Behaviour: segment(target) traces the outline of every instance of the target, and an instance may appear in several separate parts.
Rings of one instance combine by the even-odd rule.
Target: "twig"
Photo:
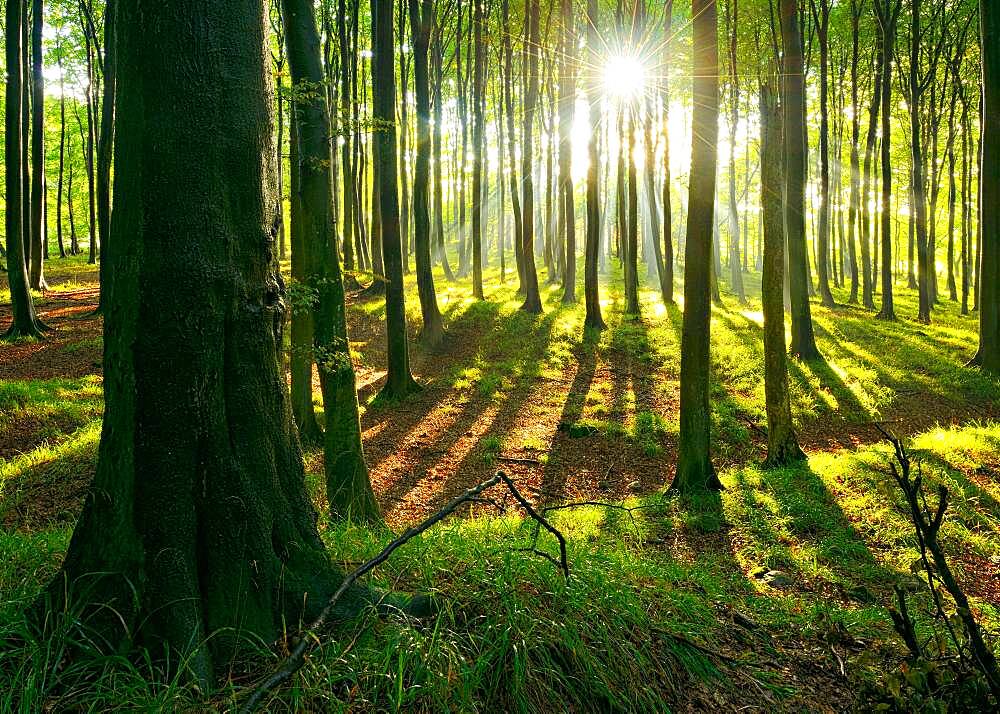
[[[537,459],[531,458],[504,456],[502,455],[497,457],[497,460],[501,462],[522,465],[540,465],[541,462]]]
[[[542,526],[558,540],[560,549],[559,560],[538,550],[533,542],[531,550],[534,554],[542,555],[558,566],[568,579],[569,571],[565,537],[542,517],[522,495],[508,476],[500,470],[493,477],[469,489],[422,522],[409,528],[391,542],[377,555],[356,568],[346,576],[318,616],[298,638],[298,642],[290,652],[282,666],[260,684],[251,694],[239,711],[246,713],[255,711],[269,692],[292,677],[304,664],[306,657],[320,641],[317,636],[311,634],[323,627],[337,602],[357,580],[387,560],[395,550],[452,514],[464,503],[481,501],[480,494],[502,482],[525,511],[536,523],[536,528]]]
[[[972,613],[968,599],[953,574],[938,540],[938,536],[948,502],[948,489],[940,484],[938,488],[938,506],[932,511],[922,491],[922,474],[919,468],[917,476],[911,479],[911,461],[901,441],[879,425],[879,430],[893,446],[899,467],[894,463],[890,464],[892,475],[904,494],[910,511],[910,518],[915,527],[923,565],[937,610],[937,616],[942,620],[954,643],[963,662],[965,657],[963,648],[952,626],[950,618],[945,616],[940,594],[935,584],[935,569],[937,576],[955,603],[957,615],[963,626],[973,662],[983,675],[996,703],[1000,704],[1000,667],[994,654],[985,641],[980,627]],[[931,567],[928,552],[933,560],[934,568]],[[900,598],[903,608],[906,601]]]

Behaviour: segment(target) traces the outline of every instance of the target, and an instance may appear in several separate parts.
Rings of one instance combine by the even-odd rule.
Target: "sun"
[[[627,55],[615,55],[608,58],[604,67],[604,80],[605,94],[620,101],[631,101],[641,95],[645,88],[646,82],[646,69],[639,58]]]

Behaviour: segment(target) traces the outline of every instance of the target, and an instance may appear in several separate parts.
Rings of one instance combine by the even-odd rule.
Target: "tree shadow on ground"
[[[566,473],[561,463],[563,455],[572,448],[573,437],[561,426],[574,424],[581,419],[588,394],[596,373],[599,336],[595,334],[585,334],[584,339],[576,350],[577,367],[575,375],[566,397],[559,421],[560,426],[553,438],[549,454],[549,458],[544,467],[539,496],[545,501],[555,501],[563,496],[566,483]]]
[[[863,583],[872,584],[879,588],[882,600],[887,602],[897,575],[893,570],[877,562],[866,541],[851,522],[818,474],[806,462],[790,467],[765,471],[749,468],[736,471],[729,483],[729,496],[736,516],[744,520],[749,541],[740,546],[752,572],[754,566],[785,571],[791,575],[796,589],[824,596],[870,601],[871,595],[855,589]]]
[[[492,394],[469,398],[456,422],[442,431],[443,438],[430,449],[420,449],[403,473],[393,477],[391,486],[381,499],[384,511],[389,511],[421,491],[419,510],[431,512],[462,491],[487,477],[493,468],[484,451],[484,441],[489,438],[499,439],[501,443],[510,435],[517,417],[533,392],[544,387],[544,381],[540,379],[543,359],[553,327],[559,316],[559,311],[552,311],[538,318],[518,311],[507,320],[508,338],[522,347],[515,359],[504,362],[511,372],[500,385]],[[485,360],[490,364],[495,355],[489,354],[490,349],[501,350],[506,344],[498,339],[486,346]]]

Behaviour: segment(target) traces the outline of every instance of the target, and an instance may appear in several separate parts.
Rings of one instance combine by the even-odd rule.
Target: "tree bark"
[[[917,285],[919,302],[918,313],[918,320],[926,324],[931,322],[931,293],[930,295],[926,186],[924,156],[922,141],[921,112],[923,90],[919,70],[921,34],[920,26],[921,0],[911,0],[911,22],[910,63],[908,80],[909,85],[910,152],[911,156],[911,194],[913,201],[911,212],[914,224],[917,251],[918,273]]]
[[[52,612],[62,612],[67,596],[81,622],[102,632],[112,651],[136,641],[185,665],[204,690],[251,641],[274,642],[290,623],[314,617],[340,581],[319,538],[279,363],[285,296],[276,258],[277,227],[271,86],[265,64],[263,3],[238,0],[154,2],[122,0],[120,10],[116,211],[112,219],[113,271],[104,330],[106,408],[96,475],[61,571],[47,592]]]
[[[563,207],[565,235],[562,304],[576,304],[576,240],[575,197],[571,167],[572,161],[572,149],[571,132],[576,103],[576,81],[573,64],[577,52],[573,0],[562,0],[563,50],[560,66],[559,109],[559,194]]]
[[[882,117],[881,152],[882,175],[881,186],[882,191],[881,232],[881,268],[882,302],[878,318],[886,320],[895,320],[893,297],[891,218],[892,178],[891,149],[891,83],[897,20],[902,0],[873,0],[881,32],[882,62],[881,71],[881,97]]]
[[[671,196],[670,135],[669,127],[670,103],[669,66],[673,59],[673,31],[672,26],[673,0],[666,0],[664,8],[664,31],[666,39],[664,48],[665,64],[662,94],[663,113],[662,117],[663,129],[663,178],[662,193],[663,215],[663,268],[661,280],[661,296],[665,305],[674,305],[674,255]]]
[[[108,0],[105,10],[105,26],[102,98],[100,112],[100,131],[97,142],[96,177],[96,191],[98,234],[101,254],[100,270],[101,296],[107,295],[112,274],[108,271],[111,261],[107,260],[114,249],[110,236],[110,228],[112,208],[111,187],[111,173],[115,132],[116,59],[117,0]],[[102,312],[104,305],[102,296],[96,311]]]
[[[738,119],[739,83],[737,52],[738,0],[729,0],[726,12],[727,33],[729,34],[730,86],[729,145],[728,188],[729,232],[729,262],[731,286],[741,304],[746,303],[746,297],[742,272],[742,263],[740,253],[740,231],[736,191],[736,139]]]

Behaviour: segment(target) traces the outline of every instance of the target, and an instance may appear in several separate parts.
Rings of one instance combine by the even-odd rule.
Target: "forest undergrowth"
[[[637,507],[630,511],[594,506],[566,509],[552,516],[569,541],[570,578],[520,548],[530,544],[530,523],[482,504],[405,545],[372,579],[385,589],[436,593],[444,607],[429,623],[369,615],[328,637],[291,688],[279,691],[267,710],[540,711],[557,698],[568,708],[605,711],[700,710],[745,704],[763,710],[835,711],[904,702],[905,651],[888,614],[896,585],[911,593],[918,626],[930,633],[930,597],[914,570],[920,554],[902,499],[887,472],[891,454],[875,424],[906,437],[931,489],[944,483],[952,496],[941,539],[986,631],[1000,633],[1000,424],[996,423],[1000,385],[963,366],[977,347],[975,319],[942,300],[931,326],[907,319],[887,325],[857,306],[813,307],[822,362],[789,362],[792,407],[808,463],[770,472],[758,468],[766,443],[759,301],[741,305],[729,293],[713,311],[713,439],[725,491],[713,499],[685,500],[662,492],[672,471],[678,427],[680,310],[659,305],[656,292],[644,291],[641,317],[625,316],[617,275],[603,284],[608,331],[584,333],[582,306],[561,306],[558,288],[543,289],[544,313],[536,317],[517,311],[516,273],[502,285],[493,267],[485,302],[473,300],[469,283],[438,281],[448,338],[441,349],[413,348],[413,372],[425,389],[402,402],[382,403],[375,396],[384,372],[384,301],[352,296],[348,317],[363,410],[364,447],[387,527],[397,531],[435,511],[453,496],[502,468],[539,505],[591,500]],[[64,666],[65,636],[36,637],[25,629],[22,613],[59,566],[96,461],[102,406],[100,319],[88,315],[96,303],[96,271],[77,258],[48,263],[50,291],[36,301],[41,317],[58,329],[43,342],[21,342],[0,354],[0,588],[0,710],[147,708],[196,709],[206,702],[182,680],[155,683],[147,662],[105,658]],[[348,568],[372,556],[389,540],[389,532],[323,524],[321,532],[336,560]],[[231,707],[281,655],[261,645],[261,658],[236,670],[213,706]],[[306,453],[308,478],[319,512],[324,513],[321,452]],[[916,316],[916,294],[897,285],[897,314]],[[407,278],[411,330],[419,323],[412,276]],[[752,274],[746,274],[749,295],[760,294]]]

